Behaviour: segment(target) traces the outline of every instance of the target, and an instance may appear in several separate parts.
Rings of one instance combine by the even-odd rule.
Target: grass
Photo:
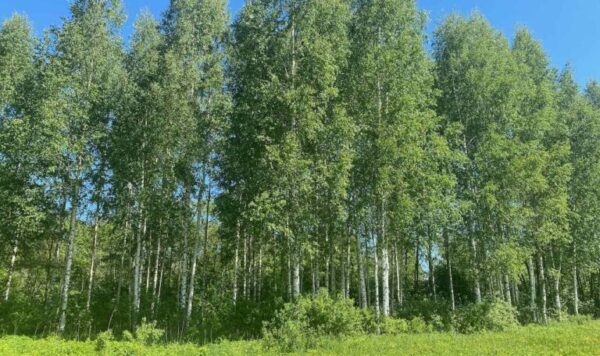
[[[391,336],[363,336],[340,340],[324,340],[320,348],[305,353],[311,355],[600,355],[600,320],[581,323],[569,323],[553,324],[547,327],[537,326],[519,327],[505,332],[464,335],[445,333]],[[146,346],[133,342],[109,342],[104,351],[96,352],[96,343],[92,341],[82,342],[61,340],[57,338],[50,338],[37,340],[18,336],[0,337],[0,355],[124,355],[217,355],[230,356],[234,355],[279,354],[275,351],[265,351],[260,341],[222,342],[201,347],[191,344],[172,344],[161,346]]]

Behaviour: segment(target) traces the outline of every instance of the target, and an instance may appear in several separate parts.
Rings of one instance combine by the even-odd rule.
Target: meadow
[[[546,327],[535,325],[514,328],[504,332],[487,332],[468,335],[449,333],[406,334],[394,336],[378,336],[368,335],[337,339],[322,339],[318,348],[302,353],[312,355],[600,355],[600,321],[554,323]],[[282,353],[275,349],[267,349],[262,341],[228,341],[202,346],[187,344],[145,345],[139,342],[109,341],[99,349],[97,341],[68,341],[53,337],[38,340],[27,337],[7,336],[0,339],[0,355],[34,355],[38,356],[71,355],[241,355],[277,355]]]

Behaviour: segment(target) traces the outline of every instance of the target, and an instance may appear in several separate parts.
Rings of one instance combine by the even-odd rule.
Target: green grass
[[[363,336],[340,340],[324,340],[320,348],[306,353],[313,355],[600,355],[600,321],[592,321],[580,324],[572,323],[553,324],[547,327],[537,326],[520,327],[504,332],[469,335],[445,334],[432,334],[389,336]],[[197,355],[219,355],[230,356],[234,355],[279,354],[275,351],[265,352],[260,341],[242,342],[224,342],[201,347],[190,344],[172,344],[164,346],[145,346],[132,342],[110,342],[105,350],[101,352],[95,351],[96,344],[92,341],[85,342],[65,341],[54,338],[36,340],[26,337],[9,336],[0,339],[0,355],[174,355],[178,356]]]

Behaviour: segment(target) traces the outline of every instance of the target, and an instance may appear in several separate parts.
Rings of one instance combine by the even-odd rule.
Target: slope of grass
[[[574,323],[562,324],[555,324],[547,327],[537,326],[520,327],[506,332],[476,334],[472,335],[450,334],[432,334],[389,336],[374,336],[358,337],[342,341],[330,341],[326,343],[317,351],[311,351],[311,354],[328,355],[473,355],[600,355],[600,322],[595,321],[579,325]]]
[[[574,323],[554,324],[546,327],[538,326],[519,327],[507,332],[486,333],[471,335],[447,334],[433,334],[386,336],[363,336],[342,340],[324,340],[320,348],[306,353],[314,355],[533,355],[600,355],[600,320],[580,324]],[[37,340],[25,337],[8,336],[0,339],[0,355],[109,355],[217,355],[230,356],[234,355],[279,354],[274,350],[266,352],[259,341],[224,342],[201,347],[190,344],[172,344],[161,346],[147,346],[133,342],[109,342],[104,350],[97,351],[95,342],[64,341],[54,338]]]

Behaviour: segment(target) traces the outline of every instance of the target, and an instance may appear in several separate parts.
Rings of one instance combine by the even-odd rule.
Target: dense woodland
[[[123,37],[124,11],[120,0],[74,0],[62,24],[36,37],[26,16],[14,15],[2,24],[0,37],[0,333],[39,335],[54,333],[84,338],[105,330],[133,330],[144,320],[155,320],[171,339],[205,340],[255,337],[283,304],[325,289],[334,299],[352,298],[357,308],[371,309],[377,319],[448,312],[489,299],[502,299],[518,308],[520,322],[544,322],[570,314],[600,314],[600,85],[592,81],[581,91],[569,67],[553,69],[539,42],[523,27],[509,41],[480,15],[448,17],[430,37],[425,30],[426,16],[412,0],[249,0],[237,16],[230,18],[225,0],[173,0],[159,20],[144,12],[138,17],[132,38]]]

